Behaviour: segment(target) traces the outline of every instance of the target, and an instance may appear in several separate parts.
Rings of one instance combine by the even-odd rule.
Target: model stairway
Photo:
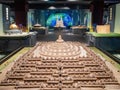
[[[64,39],[63,41],[60,35],[59,38],[56,42],[43,42],[39,43],[32,49],[17,60],[11,70],[7,72],[6,77],[1,83],[0,85],[3,86],[13,86],[18,89],[21,88],[38,88],[41,90],[81,90],[81,88],[95,88],[98,90],[97,88],[102,88],[100,89],[104,90],[105,86],[108,85],[119,85],[119,84],[113,75],[113,74],[108,68],[105,64],[105,62],[97,55],[88,48],[82,45],[81,43],[77,42],[64,42]]]

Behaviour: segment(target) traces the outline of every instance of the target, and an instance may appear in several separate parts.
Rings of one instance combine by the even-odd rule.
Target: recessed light
[[[67,0],[70,1],[80,1],[78,0]]]
[[[56,9],[56,7],[52,6],[51,6],[47,9]]]
[[[50,1],[48,0],[41,0],[44,1]]]

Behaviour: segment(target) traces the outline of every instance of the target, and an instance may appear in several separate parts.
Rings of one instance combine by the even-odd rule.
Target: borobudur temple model
[[[112,72],[106,65],[104,60],[98,55],[97,55],[91,50],[90,49],[79,42],[69,42],[71,41],[65,42],[59,35],[59,38],[54,42],[43,42],[37,43],[37,45],[18,59],[14,64],[10,71],[7,72],[6,75],[5,79],[0,83],[1,86],[6,86],[4,87],[10,86],[14,86],[16,90],[17,89],[26,88],[25,90],[28,88],[32,88],[35,90],[83,90],[82,88],[89,88],[87,89],[85,90],[92,90],[90,88],[95,88],[95,90],[99,90],[98,87],[101,90],[106,90],[105,87],[107,85],[119,85],[118,81],[115,78]]]

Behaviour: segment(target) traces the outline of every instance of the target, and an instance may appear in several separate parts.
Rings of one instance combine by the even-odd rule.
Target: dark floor
[[[37,38],[38,41],[53,41],[57,40],[58,36],[58,35],[62,35],[62,38],[66,41],[78,41],[82,43],[85,43],[86,42],[85,35],[75,34],[74,34],[69,31],[63,31],[59,33],[57,32],[50,32],[46,35],[38,35]]]

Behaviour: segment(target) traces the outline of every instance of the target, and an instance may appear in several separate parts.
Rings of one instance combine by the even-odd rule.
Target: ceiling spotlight
[[[71,9],[69,7],[65,7],[62,9]]]
[[[47,9],[56,9],[56,7],[52,6],[51,6]]]
[[[50,1],[48,0],[41,0],[44,1]]]
[[[67,0],[70,1],[80,1],[78,0]]]

